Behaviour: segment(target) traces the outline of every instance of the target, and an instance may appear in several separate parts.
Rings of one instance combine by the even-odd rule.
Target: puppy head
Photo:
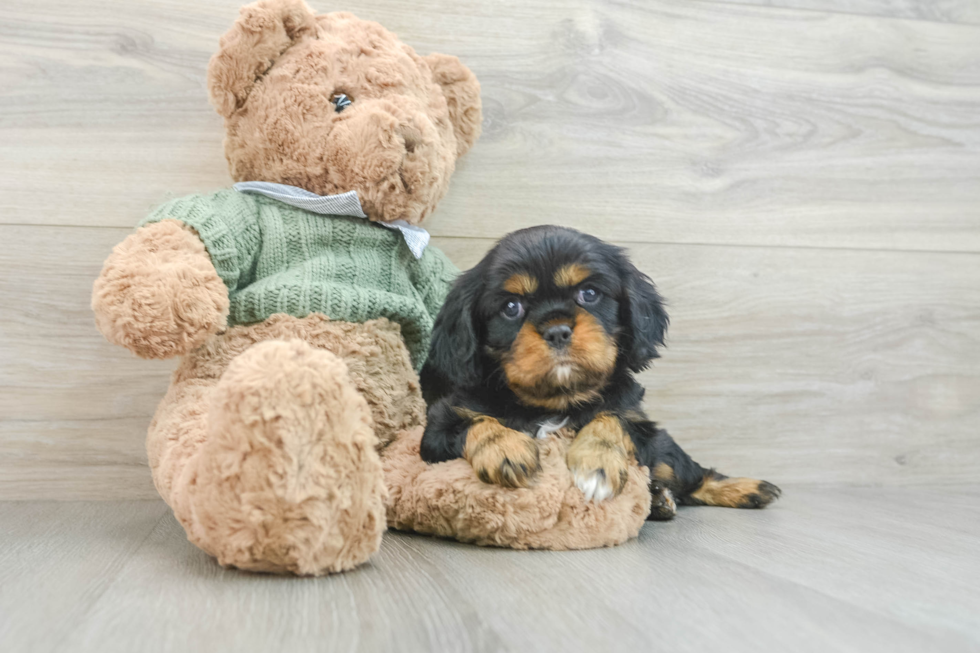
[[[452,290],[435,325],[432,348],[422,380],[441,378],[445,389],[477,386],[488,377],[499,378],[526,404],[556,411],[597,398],[618,366],[639,372],[657,355],[656,347],[662,345],[668,321],[661,299],[651,281],[631,264],[621,249],[571,229],[545,226],[517,231],[503,238],[477,266],[462,276]]]

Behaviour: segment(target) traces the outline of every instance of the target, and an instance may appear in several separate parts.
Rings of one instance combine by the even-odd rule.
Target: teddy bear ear
[[[241,8],[240,15],[230,30],[221,37],[218,52],[211,57],[208,70],[208,85],[211,102],[219,114],[226,118],[242,105],[258,78],[266,72],[283,52],[302,37],[316,34],[316,15],[303,0],[260,0]]]
[[[480,93],[480,85],[474,74],[455,56],[434,53],[423,58],[432,70],[434,79],[441,87],[448,104],[450,117],[457,140],[457,155],[461,156],[472,146],[480,135],[482,120],[482,107]]]

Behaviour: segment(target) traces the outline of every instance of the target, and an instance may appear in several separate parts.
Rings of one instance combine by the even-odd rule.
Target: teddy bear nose
[[[338,113],[342,112],[344,109],[351,105],[352,101],[346,94],[336,94],[330,101],[335,104],[335,111]]]

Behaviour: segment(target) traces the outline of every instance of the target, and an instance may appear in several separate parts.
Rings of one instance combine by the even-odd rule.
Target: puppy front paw
[[[625,486],[628,474],[627,467],[629,458],[614,453],[599,451],[574,451],[570,449],[567,458],[569,468],[573,475],[575,484],[582,492],[587,501],[602,501],[619,495]]]
[[[617,419],[609,415],[601,415],[581,429],[573,441],[566,455],[566,460],[576,485],[582,492],[587,501],[601,501],[617,496],[621,493],[627,482],[631,445],[628,437],[623,431]]]
[[[497,484],[505,487],[520,488],[528,487],[540,468],[539,448],[536,442],[525,434],[505,427],[493,418],[483,418],[472,425],[468,431],[464,455],[483,482]]]

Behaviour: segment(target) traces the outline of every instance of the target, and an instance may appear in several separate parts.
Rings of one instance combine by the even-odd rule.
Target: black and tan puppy
[[[515,232],[502,239],[478,265],[459,277],[436,321],[429,356],[420,378],[428,405],[428,422],[421,444],[421,455],[429,463],[465,457],[483,481],[513,487],[527,487],[540,467],[536,440],[564,426],[576,431],[566,461],[586,499],[600,501],[618,494],[624,486],[630,456],[651,469],[652,519],[670,519],[677,503],[761,509],[779,496],[781,490],[765,481],[725,476],[695,463],[668,434],[647,418],[642,408],[644,389],[632,376],[649,365],[663,344],[668,318],[653,282],[635,268],[621,249],[566,227],[540,226]]]

